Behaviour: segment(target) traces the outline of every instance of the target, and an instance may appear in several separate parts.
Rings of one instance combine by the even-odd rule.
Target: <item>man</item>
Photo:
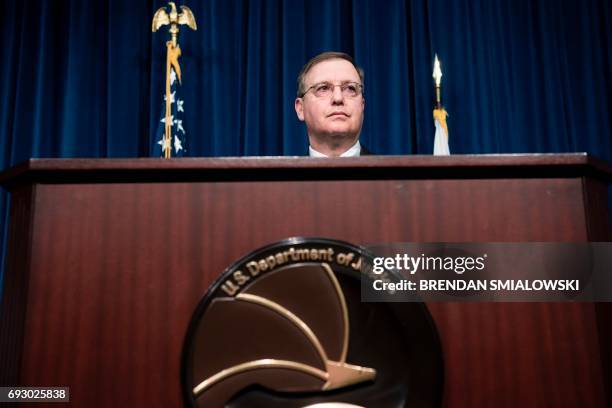
[[[298,86],[295,102],[295,108],[298,118],[306,124],[309,141],[309,156],[314,157],[354,157],[370,153],[359,143],[359,137],[362,129],[365,101],[363,94],[363,70],[357,66],[348,54],[337,52],[326,52],[316,56],[306,63],[299,74],[297,82]]]

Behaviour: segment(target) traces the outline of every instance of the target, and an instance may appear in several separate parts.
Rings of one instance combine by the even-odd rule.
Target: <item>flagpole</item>
[[[433,112],[434,123],[436,128],[434,140],[434,148],[433,155],[450,155],[450,151],[448,143],[448,129],[446,119],[448,115],[441,102],[441,80],[442,76],[441,65],[436,53],[434,63],[433,76],[435,83],[436,102]]]
[[[165,131],[163,147],[164,155],[165,160],[171,158],[171,127],[172,123],[171,114],[171,100],[170,77],[171,64],[170,60],[170,56],[172,44],[171,42],[167,42],[166,67],[165,96]]]
[[[171,36],[171,40],[166,42],[167,49],[166,58],[166,74],[165,93],[166,97],[164,126],[164,140],[162,148],[164,152],[164,158],[168,160],[171,156],[171,144],[172,140],[171,129],[172,125],[171,104],[171,72],[173,68],[181,84],[181,72],[178,60],[181,54],[181,50],[177,40],[179,31],[179,25],[186,25],[193,30],[197,30],[197,25],[193,13],[188,7],[184,5],[180,7],[182,11],[178,14],[175,2],[169,2],[170,10],[169,14],[164,7],[159,8],[154,15],[152,25],[152,32],[156,32],[163,25],[170,25],[169,32]]]

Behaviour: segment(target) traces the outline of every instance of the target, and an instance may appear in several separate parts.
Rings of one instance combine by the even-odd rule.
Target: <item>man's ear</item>
[[[297,116],[300,121],[304,121],[303,102],[302,98],[296,98],[294,104],[295,109]]]

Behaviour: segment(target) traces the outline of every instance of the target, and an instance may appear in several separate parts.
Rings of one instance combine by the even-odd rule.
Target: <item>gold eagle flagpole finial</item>
[[[197,26],[193,12],[186,6],[180,6],[182,12],[178,13],[174,2],[169,2],[170,12],[169,14],[164,6],[160,8],[154,13],[152,24],[152,32],[157,32],[161,26],[170,25],[169,31],[171,35],[171,40],[166,42],[167,49],[166,68],[166,81],[165,92],[166,96],[165,115],[165,133],[163,146],[164,156],[167,159],[171,157],[171,91],[171,70],[173,67],[180,84],[181,82],[181,72],[178,59],[181,55],[181,51],[178,42],[179,25],[186,25],[193,30],[197,30]]]

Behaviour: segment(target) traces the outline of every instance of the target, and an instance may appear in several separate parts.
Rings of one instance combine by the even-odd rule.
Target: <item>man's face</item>
[[[352,98],[345,96],[339,86],[335,86],[331,95],[324,97],[317,97],[311,89],[303,97],[295,99],[295,108],[298,118],[306,123],[309,137],[322,138],[326,136],[335,136],[352,137],[355,141],[358,137],[362,127],[365,102],[362,94]],[[342,59],[332,59],[323,61],[313,66],[305,77],[305,89],[322,82],[327,82],[334,85],[339,85],[351,82],[362,83],[358,73],[350,62]]]

